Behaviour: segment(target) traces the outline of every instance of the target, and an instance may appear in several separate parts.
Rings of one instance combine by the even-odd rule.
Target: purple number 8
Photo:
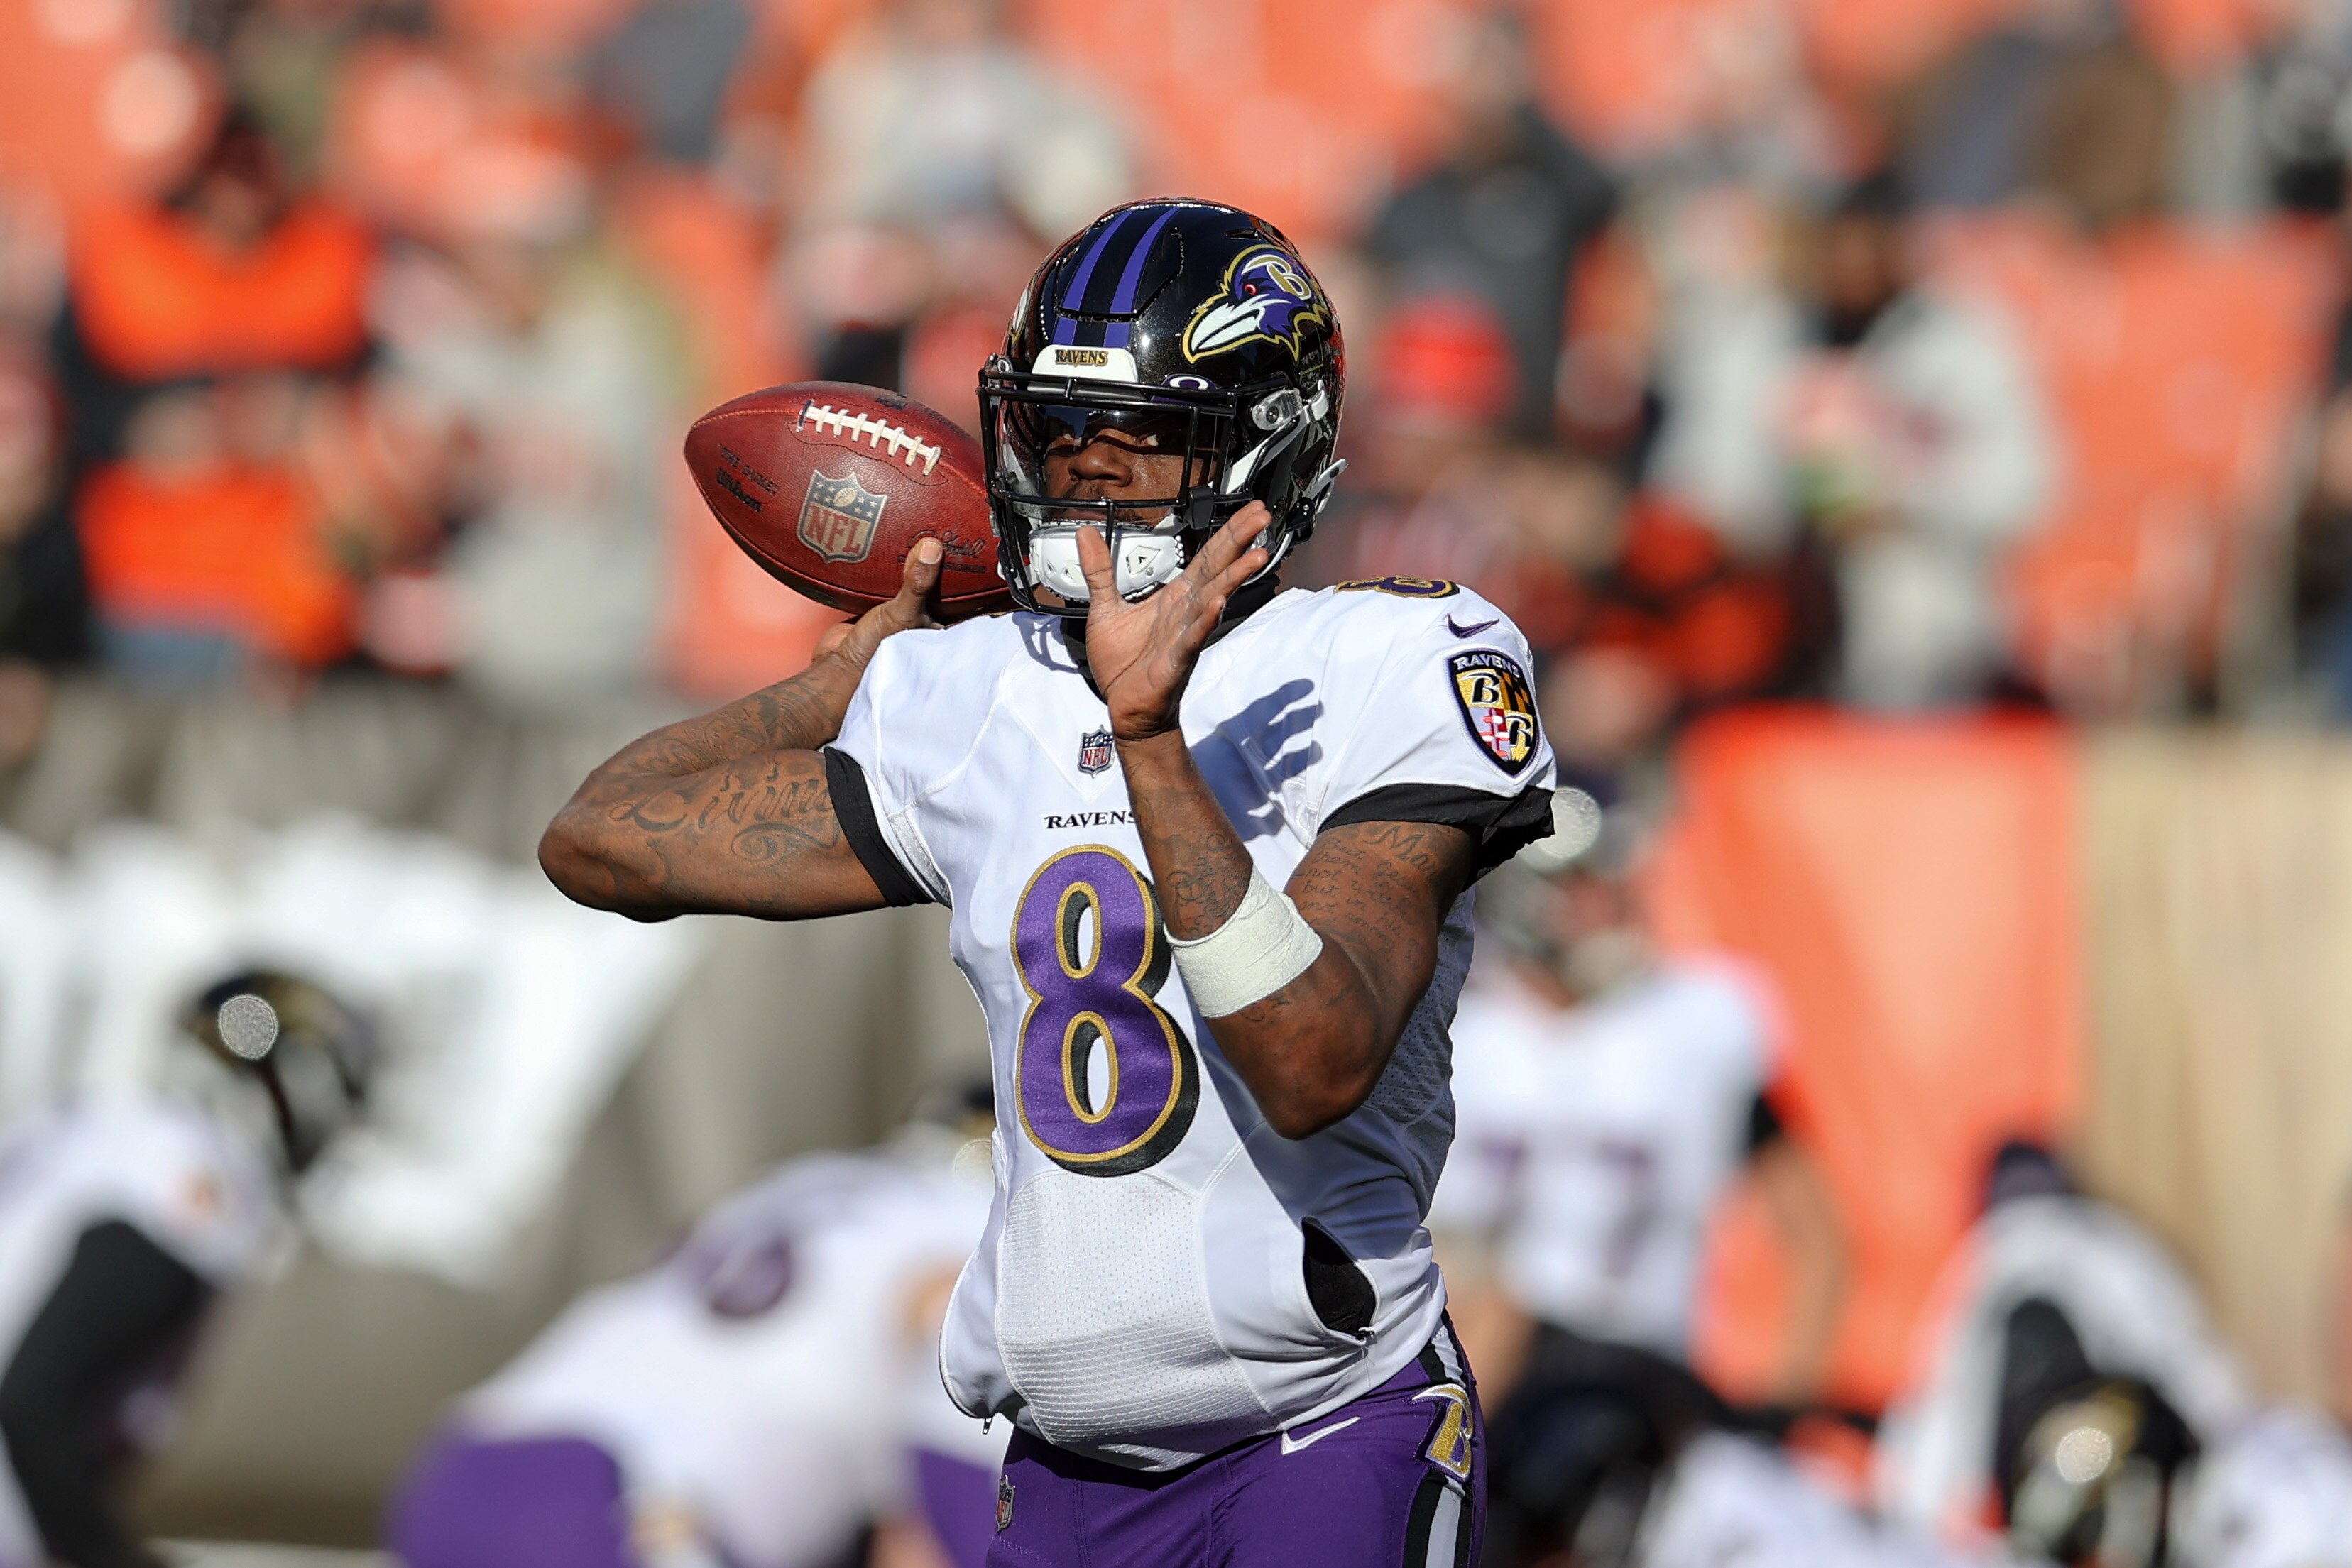
[[[1167,978],[1171,954],[1150,883],[1129,860],[1108,848],[1087,846],[1065,852],[1045,862],[1033,876],[1013,917],[1012,944],[1015,966],[1032,1001],[1022,1024],[1016,1075],[1023,1127],[1033,1143],[1064,1168],[1087,1176],[1120,1176],[1147,1168],[1170,1154],[1189,1130],[1199,1101],[1200,1072],[1191,1040],[1175,1019],[1151,998]],[[1090,1087],[1094,1052],[1106,1051],[1107,1087],[1098,1104]]]

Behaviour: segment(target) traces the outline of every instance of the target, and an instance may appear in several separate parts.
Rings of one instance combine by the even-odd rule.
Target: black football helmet
[[[241,971],[219,980],[189,1002],[182,1026],[239,1080],[257,1082],[263,1091],[289,1168],[299,1176],[363,1112],[378,1056],[375,1032],[371,1021],[318,985],[288,974],[259,969]]]
[[[1344,389],[1344,347],[1333,306],[1294,246],[1269,224],[1233,207],[1194,200],[1158,199],[1116,207],[1055,250],[1035,273],[1014,310],[1004,350],[983,369],[979,388],[990,502],[1006,580],[1022,608],[1074,618],[1085,615],[1088,592],[1079,567],[1076,538],[1081,527],[1099,527],[1110,547],[1121,596],[1139,599],[1171,580],[1212,533],[1253,499],[1265,502],[1274,522],[1258,539],[1273,558],[1228,612],[1229,619],[1263,601],[1285,557],[1309,534],[1344,465],[1333,460]],[[1081,445],[1107,427],[1189,459],[1179,489],[1163,497],[1063,500],[1047,493],[1045,456],[1057,446]]]

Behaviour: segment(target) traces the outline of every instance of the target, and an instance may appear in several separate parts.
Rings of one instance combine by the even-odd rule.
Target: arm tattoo
[[[542,841],[542,862],[562,889],[585,902],[646,917],[696,911],[730,911],[779,917],[836,912],[878,904],[879,893],[848,848],[833,808],[819,747],[835,737],[858,673],[826,659],[797,676],[707,715],[667,727],[635,741],[592,773]]]

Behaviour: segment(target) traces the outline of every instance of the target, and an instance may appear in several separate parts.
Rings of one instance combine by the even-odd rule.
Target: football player
[[[294,1183],[362,1109],[374,1060],[374,1033],[366,1019],[313,984],[281,973],[247,971],[220,981],[190,1005],[157,1092],[71,1102],[35,1113],[0,1141],[0,1565],[131,1568],[155,1562],[108,1495],[114,1460],[155,1440],[159,1407],[213,1299],[258,1271],[281,1232]]]
[[[405,1568],[829,1568],[848,1557],[864,1526],[878,1520],[957,1568],[977,1568],[986,1549],[1003,1437],[953,1416],[936,1375],[937,1310],[981,1231],[988,1206],[987,1160],[958,1161],[959,1135],[937,1124],[913,1125],[874,1152],[814,1155],[789,1164],[720,1205],[660,1268],[583,1295],[513,1363],[464,1398],[444,1433],[417,1461],[392,1514],[390,1544]]]
[[[1908,1385],[1889,1406],[1876,1442],[1874,1477],[1881,1512],[1955,1541],[1981,1539],[1986,1517],[2005,1518],[2010,1542],[2025,1554],[2129,1568],[2161,1562],[2180,1475],[2190,1457],[2226,1442],[2257,1410],[2235,1358],[2212,1330],[2194,1286],[2155,1238],[2119,1208],[2082,1194],[2048,1150],[2022,1140],[2004,1145],[1994,1159],[1986,1213],[1938,1280]]]
[[[949,1390],[966,1413],[1013,1420],[992,1563],[1467,1563],[1476,1548],[1484,1484],[1475,1388],[1444,1318],[1444,1291],[1422,1220],[1452,1135],[1447,1027],[1471,951],[1468,891],[1480,873],[1550,831],[1551,757],[1535,715],[1525,639],[1490,603],[1454,584],[1402,578],[1283,592],[1276,574],[1331,496],[1345,362],[1332,303],[1297,251],[1273,227],[1230,206],[1165,199],[1116,208],[1055,250],[1035,274],[980,386],[993,520],[1017,612],[934,629],[924,611],[940,551],[918,544],[898,598],[828,635],[807,672],[712,714],[659,729],[599,767],[549,828],[541,860],[567,894],[642,919],[709,910],[796,919],[925,901],[951,906],[951,949],[987,1012],[1000,1115],[992,1218],[950,1302],[941,1353]]]
[[[1491,940],[1455,1025],[1458,1145],[1431,1213],[1470,1347],[1493,1372],[1495,1511],[1488,1557],[1507,1563],[1541,1556],[1579,1538],[1589,1557],[1610,1513],[1627,1522],[1643,1471],[1613,1446],[1624,1407],[1642,1406],[1669,1437],[1725,1414],[1687,1366],[1706,1226],[1743,1174],[1753,1183],[1791,1261],[1790,1325],[1773,1399],[1795,1406],[1814,1400],[1845,1277],[1845,1251],[1826,1183],[1809,1156],[1785,1134],[1769,1100],[1775,1029],[1765,995],[1732,966],[1654,953],[1633,881],[1639,834],[1628,808],[1602,813],[1575,790],[1559,800],[1583,804],[1581,831],[1564,831],[1503,867],[1480,893],[1480,930]]]

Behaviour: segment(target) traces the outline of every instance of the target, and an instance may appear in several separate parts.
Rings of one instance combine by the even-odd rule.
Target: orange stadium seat
[[[2136,29],[2162,61],[2176,71],[2191,75],[2226,65],[2253,48],[2293,29],[2305,7],[2292,0],[2126,0],[2125,7]]]
[[[1906,0],[1902,4],[1887,4],[1885,0],[1799,0],[1791,8],[1799,16],[1810,65],[1831,83],[1859,87],[1888,87],[1903,83],[1967,37],[2025,8],[2027,0]]]
[[[1611,0],[1545,0],[1535,12],[1535,48],[1549,109],[1592,146],[1620,157],[1654,150],[1727,118],[1757,72],[1783,68],[1793,47],[1793,37],[1780,0],[1657,0],[1632,6]]]
[[[591,43],[625,22],[632,7],[630,0],[434,0],[434,9],[451,32],[499,44],[537,48],[567,55]]]
[[[13,0],[0,6],[0,183],[31,185],[68,204],[156,189],[173,177],[210,130],[219,102],[216,74],[203,58],[171,44],[162,5],[153,0]]]
[[[2073,747],[2057,727],[2018,719],[1887,724],[1806,710],[1745,710],[1697,727],[1680,753],[1681,807],[1654,866],[1654,912],[1669,946],[1737,952],[1761,965],[1778,984],[1788,1028],[1783,1106],[1791,1125],[1824,1162],[1843,1213],[1856,1268],[1831,1369],[1831,1396],[1855,1408],[1881,1406],[1904,1372],[1915,1322],[1947,1253],[1974,1218],[1988,1156],[2005,1135],[2046,1135],[2063,1126],[2081,1091]],[[1700,1324],[1699,1364],[1730,1392],[1753,1395],[1766,1384],[1780,1335],[1778,1267],[1759,1209],[1739,1205],[1719,1227]]]
[[[2286,225],[2221,235],[2152,225],[2095,246],[2033,219],[2002,216],[1943,224],[1931,246],[1938,271],[1959,287],[1984,289],[2012,311],[2041,371],[2062,428],[2063,483],[2042,526],[2014,556],[2011,595],[2023,664],[2065,700],[2095,708],[2128,707],[2137,694],[2210,665],[2252,527],[2265,520],[2280,498],[2302,407],[2312,393],[2338,287],[2329,245],[2318,232]]]
[[[1534,43],[1549,108],[1594,146],[1622,156],[1652,152],[1694,134],[1739,122],[1769,103],[1795,70],[1807,68],[1827,88],[1864,89],[1899,84],[1962,38],[2017,8],[2021,0],[1646,0],[1638,5],[1616,0],[1536,0]]]
[[[1024,0],[1017,10],[1030,41],[1078,88],[1126,115],[1144,154],[1150,188],[1227,201],[1263,214],[1302,242],[1344,236],[1394,171],[1424,153],[1442,128],[1434,100],[1453,20],[1470,0]]]

